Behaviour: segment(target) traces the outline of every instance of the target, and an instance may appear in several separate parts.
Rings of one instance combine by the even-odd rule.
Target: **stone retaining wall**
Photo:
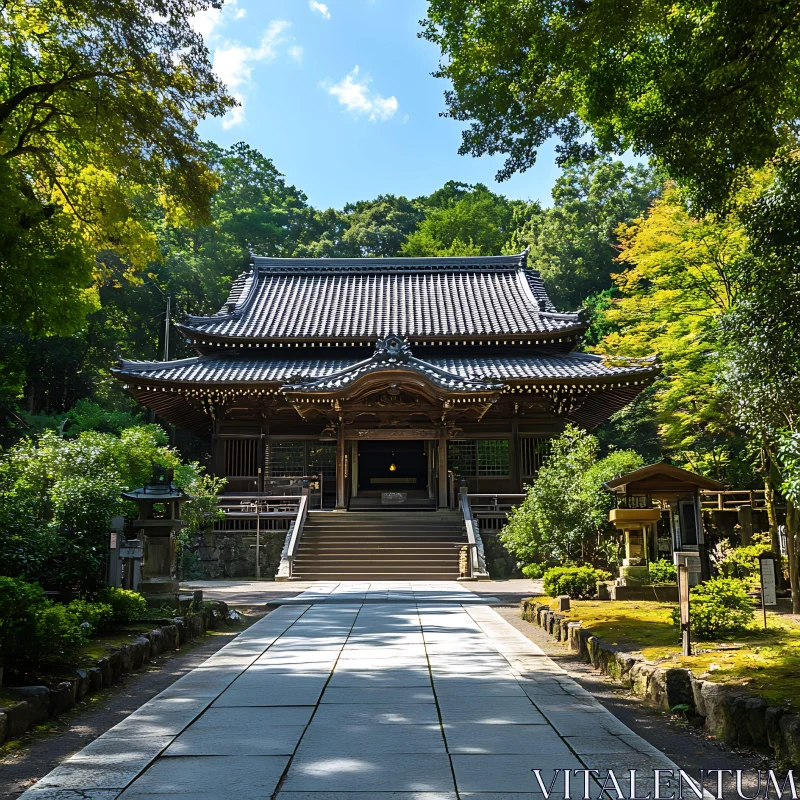
[[[709,734],[730,744],[754,749],[773,755],[783,767],[800,768],[800,715],[770,705],[763,698],[750,696],[740,689],[699,679],[688,669],[662,667],[605,642],[566,616],[533,599],[524,599],[520,605],[523,619],[538,625],[559,641],[566,643],[570,650],[637,696],[658,707],[669,711],[677,706],[686,707],[687,716],[702,725]]]
[[[123,675],[136,671],[158,654],[177,649],[187,642],[204,634],[207,630],[216,628],[228,615],[227,605],[221,601],[205,605],[201,612],[174,619],[173,623],[141,634],[128,643],[112,648],[89,668],[73,668],[48,685],[17,687],[3,687],[4,695],[17,698],[18,702],[0,707],[0,744],[9,739],[18,738],[30,728],[58,715],[71,708],[85,697],[121,680]]]
[[[202,579],[206,580],[252,578],[256,574],[255,566],[256,538],[255,534],[236,532],[215,532],[208,534],[198,534],[191,537],[188,548],[189,558],[184,567],[184,579]],[[261,532],[259,539],[259,559],[262,578],[270,578],[275,575],[280,564],[280,558],[286,536],[287,530],[269,530]]]

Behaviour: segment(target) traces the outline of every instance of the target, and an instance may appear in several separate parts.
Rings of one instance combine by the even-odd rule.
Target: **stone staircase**
[[[292,580],[456,580],[459,576],[459,551],[468,542],[461,513],[443,512],[376,511],[372,512],[309,512],[292,570]]]

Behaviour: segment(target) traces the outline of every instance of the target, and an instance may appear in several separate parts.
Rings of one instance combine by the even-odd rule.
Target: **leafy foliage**
[[[618,244],[617,230],[620,223],[630,223],[646,210],[660,189],[660,183],[653,172],[642,166],[628,167],[620,161],[613,161],[609,158],[599,158],[582,165],[565,168],[552,189],[553,206],[532,216],[512,237],[513,250],[519,251],[530,245],[529,265],[540,270],[550,296],[557,308],[567,310],[580,308],[587,298],[609,288]]]
[[[403,254],[409,256],[450,256],[493,255],[501,252],[510,235],[514,208],[519,203],[493,193],[480,183],[474,186],[449,182],[440,193],[439,197],[433,195],[425,218],[407,238],[401,249]],[[452,192],[448,198],[445,193],[448,188]]]
[[[677,579],[677,568],[671,561],[664,559],[648,562],[649,579],[651,584],[676,583]]]
[[[680,192],[672,186],[655,202],[649,214],[619,228],[622,249],[618,260],[628,268],[614,276],[618,294],[600,314],[609,331],[595,349],[609,355],[644,357],[658,353],[664,376],[654,390],[654,410],[666,448],[691,470],[720,479],[741,482],[750,472],[741,437],[731,426],[729,408],[716,379],[721,346],[720,319],[734,306],[737,296],[736,272],[747,251],[747,238],[739,217],[733,213],[725,218],[693,218]]]
[[[600,551],[606,559],[613,554],[608,551],[612,543],[605,534],[608,529],[608,515],[612,502],[610,494],[603,489],[602,484],[613,477],[642,466],[642,459],[633,451],[613,451],[606,457],[598,460],[598,439],[573,426],[568,426],[562,435],[552,443],[550,454],[521,505],[511,511],[507,524],[500,534],[501,542],[524,564],[548,560],[570,563],[591,561]]]
[[[112,612],[112,622],[115,624],[131,622],[146,614],[147,606],[145,598],[137,592],[109,586],[102,588],[97,597],[99,602],[108,606]]]
[[[142,201],[181,208],[195,221],[205,218],[215,183],[196,134],[197,121],[209,115],[222,115],[235,103],[213,73],[206,46],[191,24],[192,16],[212,5],[211,0],[121,0],[112,4],[93,1],[65,4],[48,0],[9,0],[0,18],[0,297],[9,311],[6,320],[35,333],[74,331],[86,313],[97,306],[96,278],[105,268],[111,250],[130,267],[144,268],[157,257],[157,243]]]
[[[709,580],[690,590],[690,619],[692,632],[702,639],[712,639],[722,634],[739,632],[752,622],[754,615],[753,601],[747,596],[746,584],[736,578],[718,577]],[[680,626],[680,611],[676,606],[672,613],[674,625]]]
[[[594,596],[596,592],[596,582],[610,580],[611,576],[609,572],[588,566],[580,566],[578,567],[553,567],[544,572],[544,590],[550,596],[567,595],[574,599]]]
[[[166,447],[166,435],[157,425],[125,429],[120,436],[90,432],[81,433],[76,439],[64,439],[48,431],[36,440],[23,440],[0,456],[0,568],[5,574],[37,582],[54,589],[77,588],[85,593],[95,590],[100,579],[99,568],[105,552],[111,517],[124,511],[121,491],[142,485],[149,479],[155,466],[173,469],[179,461],[175,453]]]
[[[453,84],[445,93],[447,116],[470,123],[464,132],[460,153],[476,155],[503,153],[508,157],[497,178],[504,179],[535,164],[538,149],[553,136],[562,140],[558,148],[562,159],[581,159],[598,151],[622,153],[631,148],[639,155],[653,156],[676,179],[686,184],[703,207],[721,205],[747,169],[763,165],[791,135],[800,109],[800,44],[797,2],[752,4],[743,0],[684,0],[676,5],[635,0],[622,6],[615,0],[560,4],[542,0],[497,0],[490,4],[474,0],[431,0],[421,35],[439,47],[443,56],[436,74]]]

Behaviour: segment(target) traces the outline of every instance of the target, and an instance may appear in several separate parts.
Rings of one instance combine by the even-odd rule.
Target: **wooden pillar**
[[[438,490],[438,502],[437,504],[439,508],[448,508],[448,483],[447,466],[448,462],[447,453],[447,433],[443,427],[438,440],[437,456]]]
[[[337,431],[336,477],[336,510],[343,510],[347,508],[347,499],[345,495],[345,476],[346,454],[345,429],[343,420],[340,419]]]
[[[511,490],[514,494],[522,491],[521,480],[521,468],[520,461],[521,453],[518,426],[518,419],[515,414],[512,418],[511,425],[511,436],[509,442],[509,454]]]

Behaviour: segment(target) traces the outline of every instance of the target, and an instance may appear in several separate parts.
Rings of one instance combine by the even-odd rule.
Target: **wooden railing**
[[[723,491],[701,490],[701,510],[714,510],[735,512],[744,507],[749,507],[759,510],[766,508],[764,488],[754,490],[727,490]]]

